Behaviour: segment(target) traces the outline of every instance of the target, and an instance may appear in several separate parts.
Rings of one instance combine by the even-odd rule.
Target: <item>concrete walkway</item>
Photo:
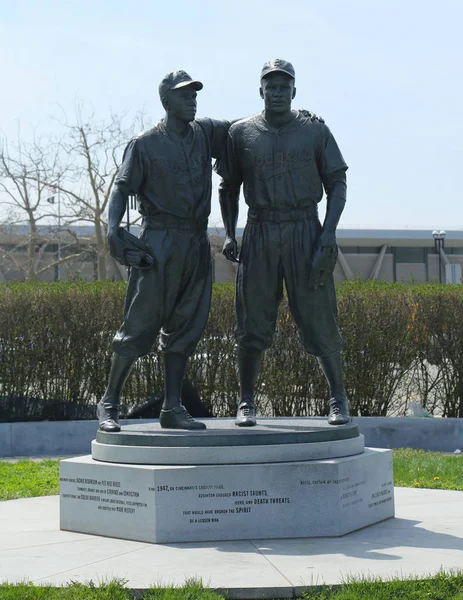
[[[28,580],[38,584],[46,583],[58,586],[71,581],[97,581],[117,577],[126,579],[129,588],[142,589],[154,584],[183,584],[186,578],[201,577],[207,587],[229,590],[231,598],[290,597],[311,585],[341,583],[347,575],[421,577],[436,573],[440,569],[463,568],[463,492],[396,488],[396,517],[337,539],[329,538],[196,543],[155,545],[59,531],[59,500],[58,496],[0,502],[0,581],[14,582]]]

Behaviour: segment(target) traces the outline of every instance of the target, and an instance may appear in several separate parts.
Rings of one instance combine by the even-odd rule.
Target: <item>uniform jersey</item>
[[[115,182],[128,194],[136,194],[139,211],[144,217],[165,217],[158,220],[165,225],[161,230],[152,227],[153,219],[145,218],[141,238],[150,247],[155,260],[150,269],[144,270],[132,268],[126,297],[124,321],[113,341],[113,350],[122,356],[134,358],[149,353],[160,331],[160,349],[164,352],[191,356],[206,325],[211,299],[212,277],[209,240],[205,229],[178,227],[180,220],[195,221],[204,224],[210,212],[211,196],[211,157],[220,158],[225,145],[229,122],[201,119],[191,123],[185,136],[180,136],[167,129],[162,121],[130,142],[125,152],[122,164]]]
[[[211,194],[211,158],[220,158],[226,143],[226,137],[230,125],[228,121],[219,121],[205,118],[193,121],[189,126],[187,135],[181,136],[167,129],[162,121],[130,142],[125,151],[123,161],[116,179],[116,184],[137,197],[138,209],[143,216],[155,216],[167,214],[177,218],[206,220],[210,214]]]
[[[287,124],[279,128],[272,127],[265,119],[263,112],[233,124],[229,130],[226,157],[220,164],[219,171],[227,184],[238,188],[243,182],[243,190],[246,203],[252,208],[279,210],[308,207],[319,202],[323,195],[323,185],[334,172],[347,170],[347,166],[332,134],[326,124],[313,120],[295,110],[295,118]]]
[[[236,337],[239,347],[261,352],[270,348],[276,325],[279,305],[283,296],[283,283],[286,285],[290,309],[307,352],[316,356],[328,356],[342,349],[342,339],[338,329],[336,315],[336,301],[333,278],[316,289],[308,288],[313,252],[322,228],[317,217],[317,205],[333,177],[343,176],[347,166],[332,134],[325,124],[311,119],[300,112],[294,111],[294,119],[277,129],[267,123],[262,113],[236,123],[229,130],[226,155],[217,168],[224,181],[224,186],[236,193],[242,184],[246,203],[250,208],[248,220],[243,236],[236,282]],[[238,193],[231,196],[238,201]]]

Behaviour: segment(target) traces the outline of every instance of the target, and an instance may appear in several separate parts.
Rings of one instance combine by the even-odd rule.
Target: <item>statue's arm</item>
[[[118,171],[113,189],[110,197],[108,209],[108,235],[117,233],[125,213],[129,194],[137,194],[142,184],[144,178],[143,165],[138,146],[138,141],[135,137],[128,144],[124,151],[122,162]]]
[[[236,150],[236,146],[238,135],[234,127],[228,132],[221,159],[217,161],[214,167],[216,171],[222,178],[219,188],[219,202],[226,235],[226,237],[223,247],[222,252],[227,259],[233,262],[238,262],[238,248],[236,238],[236,232],[239,210],[239,198],[242,181],[241,169]]]
[[[325,188],[327,199],[327,207],[322,230],[318,239],[313,257],[309,281],[309,287],[315,289],[325,284],[331,277],[334,271],[336,265],[338,253],[336,238],[336,230],[346,202],[346,178],[345,171],[337,171],[327,180],[325,180]]]
[[[128,199],[128,193],[124,186],[119,184],[115,184],[109,201],[108,212],[108,237],[117,233],[125,213]]]
[[[337,171],[329,176],[325,181],[325,187],[327,202],[327,207],[322,232],[318,241],[318,246],[327,247],[332,247],[336,246],[336,233],[337,227],[346,203],[346,196],[347,188],[345,171]]]
[[[317,151],[317,164],[320,176],[325,190],[327,202],[324,222],[322,232],[318,241],[318,246],[325,247],[336,247],[336,230],[346,203],[346,172],[348,168],[334,137],[329,129],[325,124],[317,125],[321,134],[319,140]]]
[[[129,144],[124,153],[123,161],[116,179],[110,198],[108,208],[108,227],[107,240],[111,256],[122,265],[143,268],[149,268],[154,262],[147,246],[129,233],[121,228],[121,223],[125,213],[129,194],[137,194],[143,182],[143,171],[142,162],[136,146],[136,140],[132,140]]]
[[[219,199],[221,212],[226,236],[222,251],[225,257],[232,262],[237,262],[238,248],[236,238],[236,232],[239,210],[239,203],[240,185],[223,179],[220,184],[219,189]]]
[[[316,289],[331,279],[336,264],[338,252],[336,238],[336,232],[338,224],[346,203],[346,174],[347,166],[333,136],[327,127],[323,125],[323,135],[324,139],[319,149],[318,164],[319,171],[325,190],[327,201],[326,212],[322,230],[316,244],[309,280],[309,287]]]

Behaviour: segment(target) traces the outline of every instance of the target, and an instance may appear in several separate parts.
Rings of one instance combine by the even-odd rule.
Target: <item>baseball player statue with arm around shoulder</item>
[[[113,354],[107,388],[97,408],[100,430],[114,432],[121,430],[118,420],[121,391],[136,359],[150,352],[159,332],[164,364],[165,394],[159,422],[163,428],[198,430],[207,426],[192,418],[181,403],[181,390],[188,359],[193,353],[205,327],[211,300],[212,280],[210,246],[207,234],[207,226],[211,203],[211,158],[220,158],[230,123],[205,118],[196,120],[197,93],[204,86],[201,82],[193,80],[184,70],[167,74],[159,86],[160,99],[165,110],[165,119],[129,143],[110,198],[108,238],[111,255],[122,264],[131,267],[125,303],[123,322],[113,341]],[[143,218],[140,239],[120,227],[129,195],[136,195],[138,209]]]

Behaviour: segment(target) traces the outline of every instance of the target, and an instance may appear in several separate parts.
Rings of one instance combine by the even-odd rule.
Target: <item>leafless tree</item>
[[[6,222],[10,227],[9,244],[0,244],[0,265],[6,270],[8,264],[20,271],[26,281],[35,281],[38,275],[63,263],[77,258],[81,253],[63,255],[47,265],[42,262],[47,245],[57,243],[56,232],[52,228],[47,231],[40,225],[55,216],[47,200],[50,195],[46,182],[52,172],[59,170],[57,149],[53,149],[49,142],[42,139],[34,139],[29,145],[20,140],[11,146],[4,140],[0,146],[0,189],[2,193],[2,203],[7,212]],[[14,235],[10,225],[22,225],[21,235]],[[3,240],[7,233],[5,223],[2,227]]]
[[[81,223],[91,223],[94,229],[97,259],[98,280],[106,278],[109,255],[106,236],[108,203],[122,158],[124,148],[133,136],[143,128],[143,115],[138,114],[132,122],[125,126],[126,116],[113,114],[103,121],[99,121],[92,115],[87,118],[83,116],[83,107],[79,106],[76,110],[75,118],[71,123],[66,119],[60,121],[65,131],[58,144],[61,155],[66,157],[68,167],[61,177],[51,182],[64,196],[66,224]]]
[[[36,139],[29,145],[19,140],[13,149],[4,141],[0,156],[0,188],[7,199],[4,203],[11,211],[7,223],[27,223],[28,235],[22,239],[22,243],[27,245],[27,261],[18,261],[17,247],[0,250],[2,256],[24,272],[26,280],[34,280],[43,271],[79,257],[82,253],[59,256],[51,265],[39,266],[40,260],[48,243],[57,243],[52,234],[58,221],[60,242],[64,239],[62,233],[64,229],[71,233],[73,225],[92,224],[94,231],[93,245],[95,249],[98,279],[105,279],[108,275],[108,265],[115,265],[109,254],[106,237],[108,203],[122,158],[124,148],[130,139],[144,127],[143,114],[139,114],[126,126],[127,116],[111,114],[104,120],[97,120],[94,115],[84,116],[84,108],[81,103],[76,108],[74,117],[71,121],[64,116],[58,121],[62,130],[56,138]],[[50,228],[51,237],[42,236],[43,230],[38,224],[51,221],[55,226]],[[60,202],[50,205],[47,201],[51,189],[59,196]],[[135,211],[131,211],[131,217],[137,217]],[[138,220],[131,218],[131,224]]]

